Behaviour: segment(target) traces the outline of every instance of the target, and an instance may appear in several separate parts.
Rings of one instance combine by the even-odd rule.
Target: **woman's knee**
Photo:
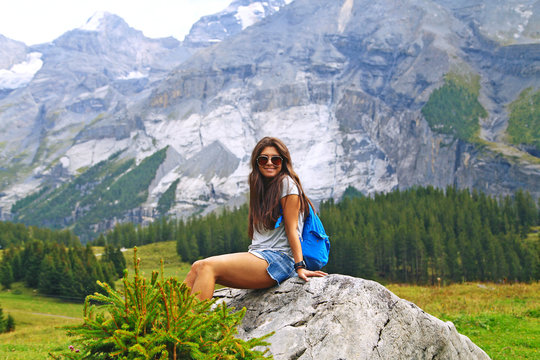
[[[203,260],[198,260],[196,261],[192,264],[190,272],[192,272],[195,276],[199,276],[204,273],[211,272],[213,272],[213,268],[211,262],[207,259],[201,259]]]

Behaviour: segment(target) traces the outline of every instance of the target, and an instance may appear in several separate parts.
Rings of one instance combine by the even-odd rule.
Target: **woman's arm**
[[[289,195],[281,198],[281,204],[283,211],[283,218],[285,229],[286,234],[292,251],[295,263],[299,262],[303,260],[303,256],[300,241],[297,230],[298,224],[298,220],[300,208],[300,197],[297,195]]]
[[[297,230],[298,226],[298,220],[300,209],[300,197],[297,195],[289,195],[281,198],[281,204],[283,211],[283,219],[286,233],[293,255],[295,264],[302,261],[303,257],[301,245]],[[299,268],[297,271],[298,276],[304,280],[308,281],[307,277],[316,276],[323,276],[328,274],[321,271],[310,271],[304,268]]]

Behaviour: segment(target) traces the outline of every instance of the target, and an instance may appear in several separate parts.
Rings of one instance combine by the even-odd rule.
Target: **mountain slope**
[[[9,192],[17,194],[24,193],[48,179],[56,183],[64,181],[83,167],[92,165],[107,158],[113,153],[124,148],[132,127],[138,127],[137,117],[124,111],[129,104],[144,96],[146,89],[166,74],[168,70],[182,62],[190,53],[175,39],[147,39],[138,31],[131,28],[119,17],[109,14],[96,14],[85,27],[70,31],[51,43],[26,48],[26,57],[36,53],[41,65],[26,82],[14,83],[12,87],[5,90],[6,96],[0,99],[0,118],[2,123],[0,157],[4,172],[0,174],[4,189],[12,184],[24,184]],[[100,150],[83,154],[69,155],[73,145],[88,141],[99,143]],[[114,122],[106,120],[111,117],[118,116]],[[111,135],[115,137],[113,141],[104,140]]]
[[[264,1],[242,0],[235,0],[224,10],[216,14],[204,16],[192,26],[190,33],[184,38],[184,45],[191,47],[205,47],[219,42],[229,37],[237,34],[246,28],[256,23],[264,18],[277,12],[284,6],[292,2],[294,0],[276,0]]]
[[[374,1],[360,0],[299,0],[262,3],[255,1],[235,1],[222,13],[200,19],[183,45],[176,46],[168,40],[149,40],[114,17],[107,16],[98,31],[78,29],[64,35],[52,45],[45,45],[25,51],[42,51],[43,66],[28,85],[14,90],[0,100],[0,118],[10,126],[2,133],[4,144],[0,150],[5,197],[0,200],[4,206],[46,184],[61,184],[120,150],[124,159],[140,160],[167,146],[177,153],[152,181],[144,207],[155,208],[163,194],[175,184],[175,201],[169,212],[181,216],[245,201],[250,151],[261,136],[270,135],[282,138],[290,148],[296,168],[310,197],[317,201],[331,197],[339,198],[349,185],[366,194],[419,185],[455,186],[480,189],[494,195],[508,194],[521,187],[540,198],[540,161],[524,147],[511,145],[505,138],[510,106],[526,88],[537,93],[540,75],[539,56],[538,0],[493,2],[476,0],[470,3],[441,0]],[[455,86],[453,102],[440,96],[436,108],[450,107],[448,119],[427,120],[424,105],[436,101],[436,94],[447,91],[446,86]],[[451,107],[477,103],[475,113],[459,112],[471,126],[465,137]],[[264,19],[243,28],[240,13],[245,8]],[[492,24],[493,19],[510,19],[499,28]],[[526,15],[515,19],[517,9]]]
[[[428,126],[420,111],[434,90],[442,86],[448,73],[463,78],[480,76],[478,99],[488,113],[488,117],[479,119],[481,131],[479,140],[499,141],[501,120],[506,122],[506,106],[517,97],[521,89],[538,85],[537,44],[501,46],[477,33],[476,25],[464,23],[453,15],[456,9],[448,9],[431,1],[375,2],[347,0],[329,3],[322,1],[296,1],[266,21],[251,27],[190,59],[154,91],[150,101],[152,118],[161,119],[179,114],[174,120],[185,125],[184,132],[198,135],[184,138],[198,140],[199,144],[178,139],[172,145],[181,151],[219,139],[233,151],[247,154],[259,137],[266,134],[278,135],[289,144],[309,190],[317,198],[336,196],[351,184],[366,193],[425,184],[477,187],[494,194],[507,193],[521,185],[538,196],[538,165],[534,162],[528,165],[507,159],[483,146],[439,134]],[[187,109],[196,104],[199,114],[191,116]],[[217,130],[222,123],[228,123],[227,129]]]

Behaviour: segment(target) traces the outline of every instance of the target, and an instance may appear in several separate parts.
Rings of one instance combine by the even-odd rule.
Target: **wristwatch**
[[[304,269],[306,268],[306,264],[304,260],[301,261],[296,263],[295,262],[294,267],[295,271],[299,269],[300,268],[304,268]]]

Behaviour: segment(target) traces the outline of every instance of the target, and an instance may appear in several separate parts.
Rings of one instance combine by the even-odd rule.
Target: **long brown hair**
[[[308,204],[313,205],[304,192],[299,178],[293,169],[291,158],[289,151],[285,144],[279,139],[272,137],[263,137],[257,144],[253,150],[251,157],[251,166],[252,170],[249,176],[250,197],[249,216],[249,239],[253,238],[254,230],[262,231],[264,229],[268,230],[273,228],[280,214],[280,198],[281,198],[283,178],[289,175],[298,187],[300,194],[300,211],[304,213],[304,218],[308,215]],[[274,147],[283,159],[280,173],[272,179],[268,179],[263,176],[260,171],[257,162],[257,158],[265,148],[270,146]]]

